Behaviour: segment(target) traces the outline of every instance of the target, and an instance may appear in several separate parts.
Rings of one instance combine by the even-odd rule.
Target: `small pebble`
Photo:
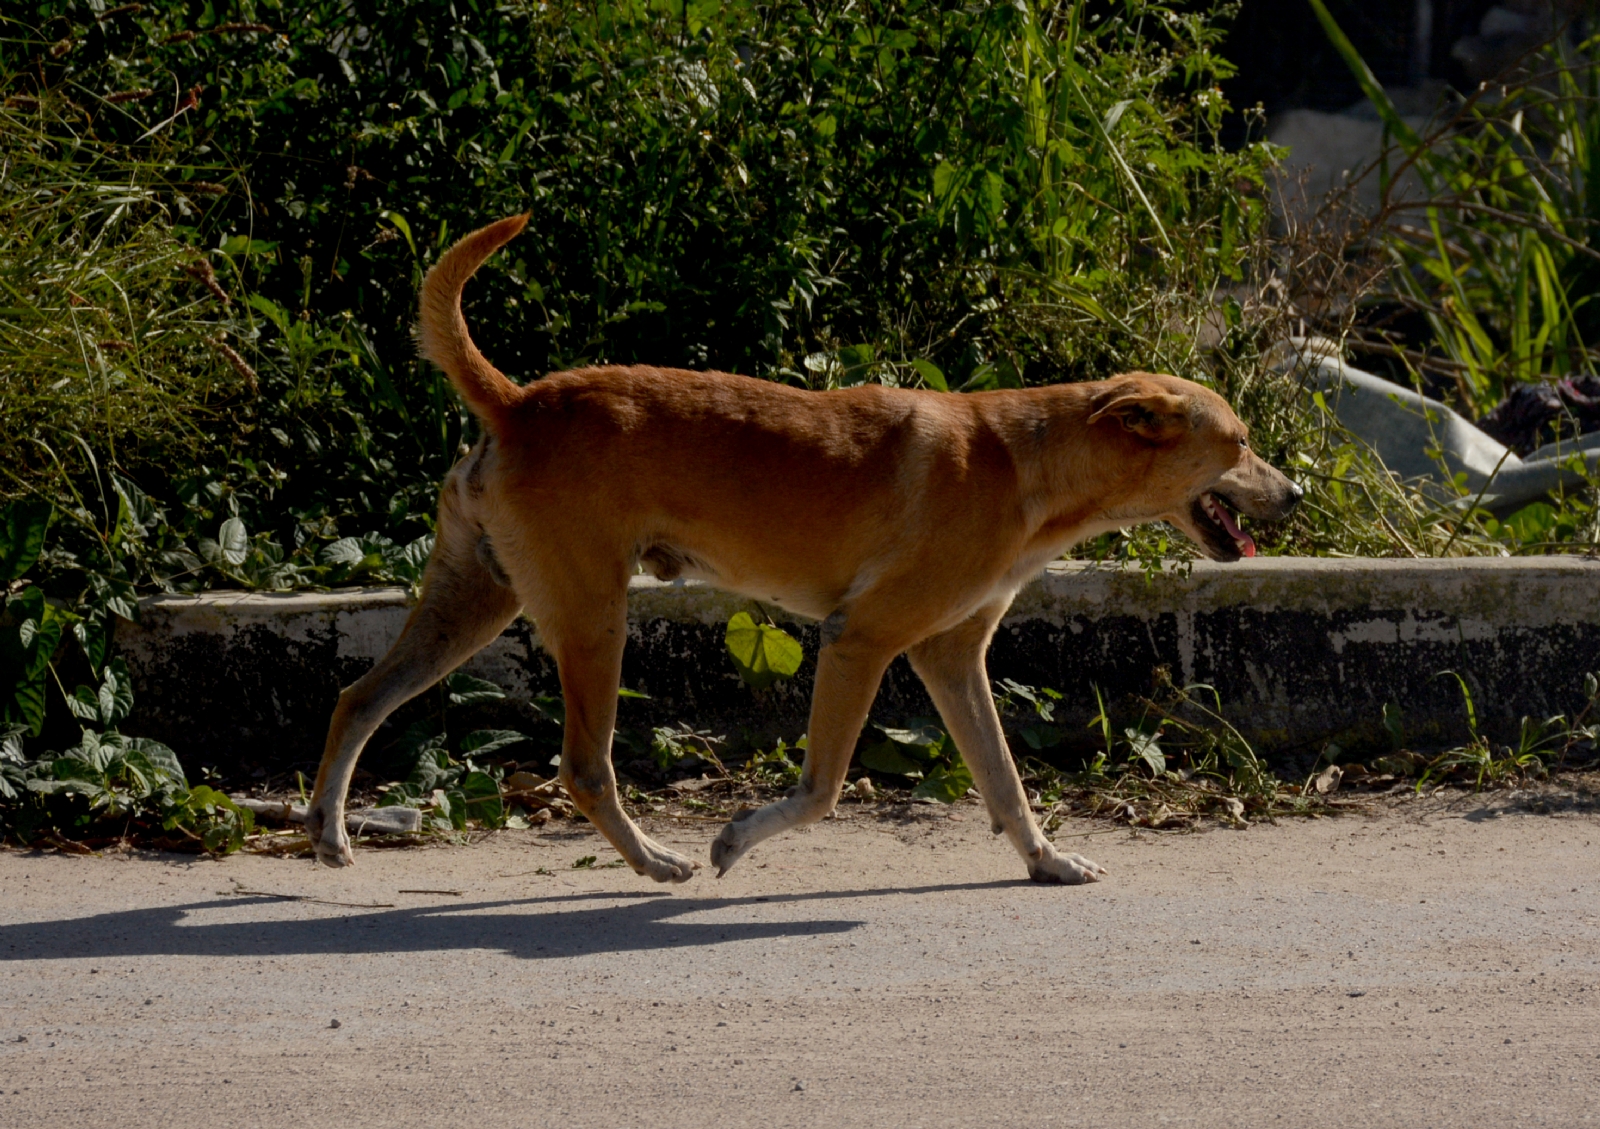
[[[793,1092],[801,1092],[805,1090],[805,1085],[803,1081],[796,1081],[793,1088]]]
[[[329,1028],[332,1029],[339,1029],[342,1025],[340,1019],[335,1018],[330,1021]]]

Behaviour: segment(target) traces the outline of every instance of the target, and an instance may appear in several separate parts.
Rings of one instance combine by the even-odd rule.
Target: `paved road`
[[[12,1129],[217,1123],[229,1125],[762,1126],[1575,1125],[1600,1123],[1600,819],[1591,814],[1527,814],[1471,799],[1407,803],[1386,814],[1168,837],[1071,825],[1059,839],[1111,867],[1110,880],[1082,889],[1034,887],[972,806],[896,819],[856,812],[756,850],[731,875],[664,892],[621,869],[571,870],[579,856],[616,857],[588,833],[507,833],[470,847],[362,852],[349,872],[256,856],[213,862],[160,854],[88,859],[0,852],[0,1124]],[[652,831],[703,856],[716,825],[675,822]],[[272,899],[238,890],[309,895],[346,905]]]

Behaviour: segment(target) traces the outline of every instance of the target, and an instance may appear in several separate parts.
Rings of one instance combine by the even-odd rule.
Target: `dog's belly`
[[[838,604],[838,597],[819,591],[814,584],[797,583],[794,576],[761,575],[768,570],[710,560],[707,555],[675,543],[656,540],[640,551],[639,562],[646,572],[663,581],[682,579],[700,580],[716,588],[777,606],[796,615],[820,620],[826,618]]]

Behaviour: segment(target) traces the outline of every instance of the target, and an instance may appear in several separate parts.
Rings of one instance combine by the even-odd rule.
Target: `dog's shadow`
[[[345,955],[485,949],[528,960],[704,946],[742,941],[844,934],[868,923],[861,919],[827,918],[700,922],[675,920],[692,914],[754,906],[1026,886],[1025,880],[734,898],[687,898],[664,893],[588,893],[360,911],[318,903],[316,917],[250,915],[252,920],[208,920],[216,910],[235,918],[240,907],[290,906],[282,899],[242,895],[174,905],[0,926],[0,962],[45,959],[99,959],[146,956],[236,956]]]

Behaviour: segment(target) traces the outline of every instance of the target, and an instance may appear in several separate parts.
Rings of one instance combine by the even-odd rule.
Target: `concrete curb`
[[[1402,706],[1408,739],[1420,746],[1462,739],[1467,731],[1459,687],[1442,671],[1459,671],[1471,688],[1483,728],[1507,740],[1522,715],[1541,717],[1581,707],[1583,673],[1600,665],[1600,562],[1573,557],[1404,561],[1271,558],[1154,574],[1074,562],[1057,562],[1020,594],[990,650],[990,675],[1058,689],[1066,695],[1058,722],[1084,744],[1094,707],[1091,683],[1113,704],[1149,690],[1153,667],[1166,664],[1180,682],[1215,686],[1228,718],[1269,754],[1315,754],[1328,739],[1354,750],[1382,745],[1381,710],[1389,700]],[[408,610],[407,592],[392,588],[313,593],[158,596],[142,602],[142,624],[122,624],[116,643],[135,674],[138,707],[132,728],[168,742],[192,763],[276,768],[315,762],[336,692],[370,666],[398,635]],[[788,619],[809,656],[798,677],[759,697],[744,688],[722,650],[723,626],[730,614],[756,605],[696,583],[637,577],[632,585],[624,684],[651,697],[624,703],[619,728],[683,722],[753,739],[798,736],[805,728],[816,627]],[[520,698],[559,692],[555,672],[529,623],[518,622],[465,668],[504,685]],[[932,711],[915,678],[901,659],[886,677],[873,717],[887,721]],[[399,727],[428,708],[415,704],[389,727]]]

